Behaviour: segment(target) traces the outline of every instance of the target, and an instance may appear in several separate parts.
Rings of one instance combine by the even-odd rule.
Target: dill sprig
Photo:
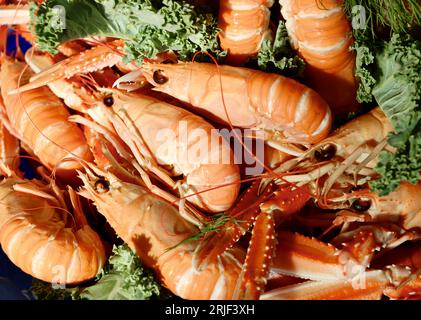
[[[344,3],[345,10],[348,16],[351,20],[354,15],[352,11],[355,6],[359,5],[364,7],[366,12],[366,28],[360,29],[354,29],[353,33],[357,40],[366,40],[373,39],[375,40],[379,38],[379,30],[386,29],[390,29],[390,35],[394,33],[407,33],[410,28],[421,24],[421,8],[419,0],[345,0]]]
[[[199,228],[198,232],[192,234],[182,241],[175,245],[167,249],[166,251],[172,250],[182,245],[193,242],[198,241],[205,239],[209,239],[220,232],[226,227],[228,223],[231,223],[238,226],[241,221],[238,219],[225,213],[220,213],[212,216],[210,221],[203,225]]]

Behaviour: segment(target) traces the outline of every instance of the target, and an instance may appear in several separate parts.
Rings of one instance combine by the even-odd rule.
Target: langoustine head
[[[419,225],[418,214],[420,210],[420,204],[414,196],[421,186],[402,183],[398,189],[390,194],[382,197],[369,190],[368,182],[375,180],[378,174],[374,170],[380,152],[384,150],[394,151],[387,143],[388,134],[394,129],[379,107],[370,112],[351,121],[336,131],[329,137],[318,144],[302,155],[286,162],[277,169],[278,172],[292,172],[284,177],[286,181],[295,183],[299,186],[308,185],[316,200],[318,206],[327,209],[350,209],[357,212],[365,212],[379,221],[385,220],[393,222],[399,222],[408,229]]]
[[[153,194],[145,187],[135,184],[122,181],[111,173],[90,164],[86,168],[86,173],[78,173],[83,182],[83,188],[78,192],[84,197],[93,201],[100,213],[104,215],[119,236],[151,266],[158,257],[168,249],[181,242],[196,229],[180,217],[176,208],[164,200]],[[139,239],[147,242],[142,245],[138,243]]]

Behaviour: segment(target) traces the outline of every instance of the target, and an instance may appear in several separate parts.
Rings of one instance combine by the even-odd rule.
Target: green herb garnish
[[[202,240],[206,239],[208,240],[212,237],[228,227],[229,224],[239,225],[242,221],[234,217],[224,213],[220,213],[212,216],[210,221],[205,224],[201,226],[198,232],[194,233],[179,243],[167,249],[169,251],[174,249],[180,246],[185,244]]]
[[[40,300],[84,299],[93,300],[146,300],[156,298],[161,296],[161,288],[154,278],[152,271],[145,269],[139,259],[131,249],[126,245],[114,246],[113,254],[109,259],[108,263],[97,277],[96,283],[88,287],[65,288],[55,287],[52,284],[43,282],[38,280],[34,280],[32,286],[32,292],[35,297]]]
[[[354,36],[357,41],[374,40],[379,39],[384,32],[391,34],[394,33],[407,33],[411,27],[421,24],[421,6],[418,0],[345,0],[344,4],[346,12],[350,20],[358,17],[353,16],[356,12],[360,13],[359,9],[353,12],[358,5],[365,9],[365,18],[366,28],[354,29]]]
[[[284,22],[280,21],[279,23],[274,41],[268,40],[263,41],[257,60],[259,68],[264,71],[273,72],[277,72],[286,75],[297,77],[301,76],[304,70],[305,65],[304,61],[295,54],[291,47],[286,27]]]
[[[217,56],[225,54],[220,50],[217,38],[218,31],[216,18],[212,14],[204,13],[198,13],[194,6],[187,1],[161,0],[47,0],[38,6],[33,3],[31,7],[32,19],[35,28],[37,46],[42,50],[57,54],[57,48],[60,44],[70,40],[94,36],[112,37],[125,39],[125,47],[126,61],[136,61],[141,64],[145,58],[153,58],[160,52],[171,50],[177,53],[180,60],[189,60],[197,51],[205,51]],[[60,21],[60,17],[57,17],[57,8],[62,8],[62,12],[65,12],[65,21]]]

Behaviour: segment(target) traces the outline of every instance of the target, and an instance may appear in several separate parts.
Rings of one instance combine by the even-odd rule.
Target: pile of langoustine
[[[350,27],[339,1],[325,1],[323,12],[316,1],[281,0],[282,10],[294,47],[306,63],[306,85],[279,75],[238,67],[257,53],[263,38],[270,36],[269,20],[271,0],[225,0],[220,5],[220,44],[228,53],[227,65],[195,62],[184,63],[165,56],[138,65],[124,63],[120,51],[125,42],[119,39],[79,40],[63,44],[57,56],[39,52],[34,46],[24,55],[1,56],[1,125],[0,242],[5,253],[15,265],[34,277],[48,282],[76,284],[93,279],[105,264],[108,252],[103,240],[87,219],[82,199],[88,199],[123,240],[174,294],[187,299],[379,299],[384,296],[394,299],[415,299],[421,297],[421,245],[420,238],[421,218],[420,185],[404,183],[394,192],[382,198],[369,190],[368,182],[377,177],[374,168],[379,152],[389,148],[386,135],[394,129],[378,107],[331,132],[333,115],[340,115],[359,109],[355,97],[357,82],[354,76],[355,55],[348,50],[351,43]],[[212,121],[228,128],[251,128],[265,134],[265,172],[242,183],[241,168],[234,162],[229,142],[218,138],[217,152],[231,154],[229,163],[210,162],[206,156],[192,164],[170,153],[161,153],[157,132],[170,128],[177,132],[183,120],[190,131],[199,128],[206,134],[206,149],[215,132]],[[38,161],[38,179],[26,180],[16,165],[22,150]],[[223,212],[226,218],[222,226],[193,241],[185,241],[213,221],[211,217]],[[26,30],[25,21],[2,12],[2,35],[9,29]],[[196,139],[182,145],[174,139],[174,150],[201,150]],[[308,25],[317,26],[317,37],[310,37]],[[250,24],[250,16],[257,16],[256,24]]]

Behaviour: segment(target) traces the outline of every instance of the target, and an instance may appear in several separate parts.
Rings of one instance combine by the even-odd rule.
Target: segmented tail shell
[[[0,192],[2,199],[0,206],[0,242],[3,250],[10,260],[23,271],[38,279],[48,282],[59,284],[77,284],[94,278],[106,262],[105,249],[99,236],[85,222],[81,222],[70,215],[70,213],[55,200],[52,194],[50,200],[34,194],[20,192],[13,189],[15,184],[26,186],[35,191],[40,190],[38,186],[29,181],[23,181],[13,177],[9,177],[0,183]]]
[[[19,82],[25,83],[28,79],[30,75],[29,69],[22,73],[27,67],[24,63],[15,61],[5,58],[1,67],[1,91],[9,121],[22,139],[48,168],[53,168],[58,165],[58,169],[71,170],[81,168],[78,159],[90,161],[92,156],[82,132],[77,125],[68,121],[69,113],[63,103],[48,88],[43,87],[26,92],[10,95],[9,92],[14,89],[18,88]],[[75,158],[77,160],[63,161],[69,158]]]
[[[221,30],[219,37],[222,49],[228,50],[228,62],[236,65],[240,65],[259,52],[263,40],[272,36],[269,28],[270,16],[270,12],[269,8],[273,5],[274,0],[228,0],[224,1],[220,1],[220,7],[218,23]]]
[[[358,85],[355,75],[356,53],[349,48],[353,43],[351,26],[344,12],[342,0],[329,0],[325,1],[307,0],[281,0],[282,11],[291,40],[292,44],[306,63],[306,78],[310,86],[320,93],[330,106],[336,115],[343,116],[350,112],[356,111],[359,105],[356,101],[356,92]]]

